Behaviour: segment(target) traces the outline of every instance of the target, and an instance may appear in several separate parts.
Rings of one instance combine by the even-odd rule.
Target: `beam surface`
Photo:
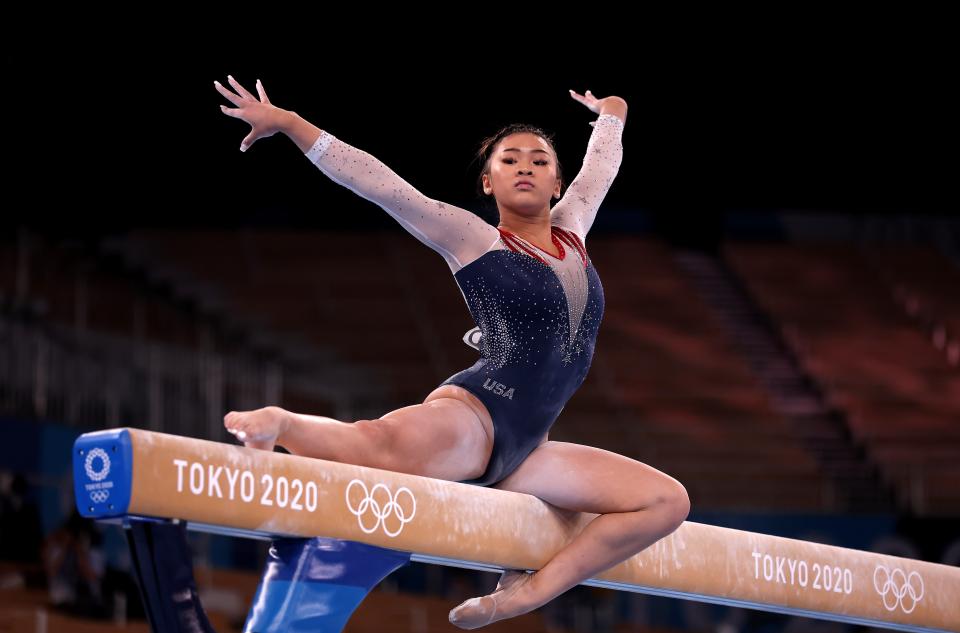
[[[199,529],[249,537],[318,536],[344,539],[413,553],[412,560],[480,569],[540,569],[598,515],[561,510],[530,495],[128,428],[84,434],[74,446],[75,495],[78,508],[84,516],[100,519],[130,515],[184,520]],[[677,531],[584,584],[910,631],[960,631],[960,568],[703,524],[687,521]]]

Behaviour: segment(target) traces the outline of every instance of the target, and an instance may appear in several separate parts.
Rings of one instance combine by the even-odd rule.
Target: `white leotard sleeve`
[[[419,240],[443,256],[454,273],[468,263],[485,253],[499,237],[498,230],[470,211],[427,197],[403,179],[384,163],[367,152],[346,143],[324,130],[305,155],[328,177],[382,208]]]
[[[623,157],[622,136],[624,121],[617,116],[609,113],[600,115],[593,124],[594,128],[589,141],[581,170],[569,186],[560,201],[556,203],[551,211],[551,222],[574,231],[585,241],[586,235],[593,223],[600,205],[618,172]]]

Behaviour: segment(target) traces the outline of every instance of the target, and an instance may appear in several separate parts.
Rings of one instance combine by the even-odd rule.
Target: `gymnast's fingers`
[[[241,106],[243,101],[243,100],[236,95],[230,91],[217,81],[215,79],[214,85],[217,90],[232,103],[237,106]]]
[[[229,116],[237,118],[242,118],[241,114],[242,110],[238,108],[229,108],[221,103],[220,108],[223,113]]]
[[[261,137],[258,134],[256,129],[253,129],[243,140],[239,149],[244,152],[255,142]]]
[[[233,75],[228,75],[228,80],[232,86],[236,89],[239,94],[245,98],[252,100],[256,98],[248,91],[238,82],[231,76]]]
[[[260,80],[258,78],[256,81],[256,86],[261,102],[269,104],[270,101]]]

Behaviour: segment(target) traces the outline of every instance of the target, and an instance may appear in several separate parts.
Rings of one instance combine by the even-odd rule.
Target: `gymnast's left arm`
[[[600,205],[618,172],[623,157],[622,135],[627,113],[627,102],[620,97],[612,96],[601,99],[595,98],[589,90],[582,96],[570,90],[571,96],[582,103],[592,111],[600,114],[596,121],[590,123],[594,128],[589,141],[581,170],[567,189],[563,197],[554,207],[551,212],[552,223],[571,229],[584,240],[593,223]]]

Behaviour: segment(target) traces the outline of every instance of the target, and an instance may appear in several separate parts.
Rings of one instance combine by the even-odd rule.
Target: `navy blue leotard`
[[[622,157],[622,119],[612,114],[601,114],[595,122],[581,170],[551,211],[551,236],[556,253],[543,250],[511,232],[492,227],[470,211],[426,197],[376,158],[324,131],[305,155],[327,176],[382,207],[413,235],[445,257],[477,327],[464,337],[482,356],[474,365],[447,378],[442,384],[456,384],[476,395],[490,411],[495,431],[494,444],[487,468],[480,477],[462,482],[484,486],[495,484],[513,472],[538,445],[558,417],[567,401],[587,377],[604,308],[603,288],[585,248],[586,237],[602,201],[617,174]]]
[[[463,482],[479,485],[494,484],[514,471],[537,446],[558,417],[565,404],[585,379],[591,362],[604,307],[603,289],[598,276],[580,240],[572,231],[552,226],[553,239],[559,258],[505,231],[501,240],[508,249],[493,249],[459,270],[455,276],[481,334],[479,347],[482,357],[471,367],[455,374],[442,383],[459,385],[477,396],[490,412],[495,432],[493,450],[486,471],[478,478]]]

